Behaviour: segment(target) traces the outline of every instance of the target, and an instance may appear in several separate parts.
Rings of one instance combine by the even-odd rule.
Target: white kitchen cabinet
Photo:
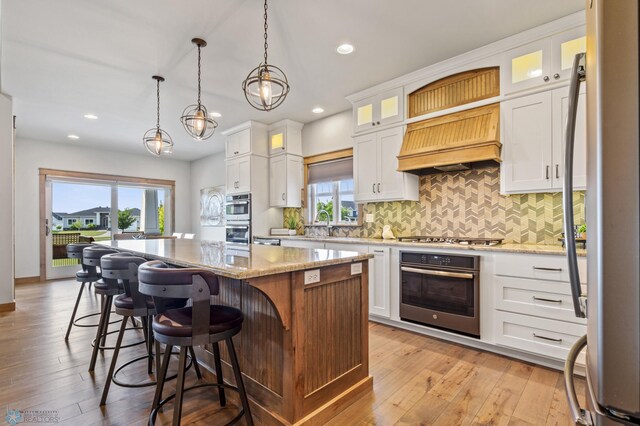
[[[501,169],[504,181],[504,193],[512,193],[551,190],[552,186],[551,174],[553,133],[552,128],[551,92],[544,92],[514,99],[501,103],[502,119],[504,127],[503,158]]]
[[[553,181],[552,185],[554,190],[561,191],[563,186],[564,167],[566,136],[566,126],[568,114],[569,92],[568,87],[558,88],[552,91],[552,110],[554,115],[553,124]],[[573,170],[573,187],[577,190],[582,190],[586,189],[586,100],[586,84],[581,84],[576,117]]]
[[[353,109],[353,119],[354,133],[360,132],[395,123],[400,122],[404,119],[404,106],[403,87],[391,90],[355,103]]]
[[[354,174],[355,192],[354,197],[356,202],[409,200],[418,201],[418,177],[412,174],[397,171],[397,156],[400,150],[404,133],[404,127],[393,128],[355,137],[354,142]]]
[[[268,155],[266,143],[267,137],[267,126],[261,123],[249,121],[227,130],[222,133],[226,138],[225,142],[226,158],[233,158],[249,154],[265,156]]]
[[[269,126],[269,154],[272,156],[287,153],[302,156],[302,139],[301,132],[304,124],[286,119],[278,122],[274,123]]]
[[[551,91],[547,91],[513,99],[501,103],[501,110],[504,138],[502,152],[503,161],[501,165],[502,192],[509,194],[539,192],[552,192],[561,191],[563,186],[565,137],[568,108],[569,87],[565,86]],[[575,137],[574,168],[574,190],[586,189],[586,89],[582,86],[578,106]]]
[[[553,36],[535,41],[505,52],[502,67],[503,74],[501,79],[502,85],[502,94],[507,95],[520,91],[541,87],[557,82],[565,81],[569,78],[575,55],[586,50],[585,30],[583,26],[559,33]]]
[[[386,318],[390,318],[390,251],[389,247],[369,246],[369,253],[373,254],[374,258],[369,261],[369,314]]]
[[[227,194],[233,194],[251,192],[251,168],[252,156],[247,155],[245,156],[226,160],[226,188]]]
[[[304,185],[303,170],[303,158],[298,156],[289,154],[284,154],[270,158],[269,165],[270,207],[301,207],[301,193]]]

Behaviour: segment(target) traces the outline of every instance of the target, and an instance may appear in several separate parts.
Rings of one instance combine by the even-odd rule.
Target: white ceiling
[[[161,125],[175,140],[173,159],[192,160],[223,150],[221,131],[249,119],[270,123],[286,118],[307,122],[350,108],[344,96],[582,9],[584,0],[272,0],[269,5],[269,62],[284,69],[292,89],[284,104],[272,112],[256,111],[246,103],[240,83],[262,59],[262,2],[258,0],[4,0],[1,7],[2,27],[1,90],[13,96],[19,137],[138,153],[145,153],[140,140],[146,130],[155,126],[155,83],[150,77],[157,73],[167,78],[161,86]],[[203,51],[203,103],[212,111],[221,111],[220,125],[213,138],[204,142],[192,141],[178,122],[183,109],[196,100],[196,51],[190,40],[198,35],[209,43]],[[354,44],[357,50],[347,57],[336,54],[335,47],[345,41]],[[90,121],[82,118],[85,113],[96,113],[100,120]],[[310,112],[318,104],[326,110],[320,116]],[[76,142],[66,138],[69,132],[81,136]]]

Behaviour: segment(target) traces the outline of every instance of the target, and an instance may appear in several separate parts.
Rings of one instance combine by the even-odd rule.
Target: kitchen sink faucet
[[[318,222],[320,221],[320,217],[323,213],[326,217],[326,224],[327,236],[331,236],[331,229],[330,222],[331,216],[328,212],[328,211],[322,209],[318,211],[315,221]]]

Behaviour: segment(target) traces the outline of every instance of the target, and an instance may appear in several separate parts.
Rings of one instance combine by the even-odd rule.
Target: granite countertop
[[[260,237],[263,238],[274,238],[282,240],[291,240],[354,244],[394,246],[403,247],[438,248],[457,250],[487,251],[502,252],[557,255],[566,255],[566,249],[559,245],[531,244],[520,244],[508,243],[491,246],[463,245],[435,243],[424,244],[426,243],[400,242],[396,240],[384,240],[380,238],[331,237],[299,236],[278,236]],[[582,249],[577,249],[578,256],[586,256],[586,250]]]
[[[272,246],[251,245],[245,248],[240,248],[228,245],[224,242],[178,239],[143,239],[137,240],[106,241],[97,243],[120,251],[132,253],[148,259],[161,260],[177,266],[206,268],[222,276],[237,279],[245,279],[288,272],[322,267],[330,265],[347,263],[368,260],[373,255],[347,251],[282,247]]]

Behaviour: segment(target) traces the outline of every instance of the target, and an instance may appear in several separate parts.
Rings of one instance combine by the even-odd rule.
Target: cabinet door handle
[[[559,73],[555,73],[553,76],[556,80],[560,78],[560,77]]]
[[[550,179],[550,166],[548,165],[546,165],[545,171],[546,169],[545,175],[547,180]]]
[[[380,193],[380,183],[378,183],[377,186],[377,192]]]
[[[370,123],[373,125],[371,126],[375,126],[375,122]]]
[[[374,250],[375,253],[384,253],[384,250]]]
[[[533,300],[536,301],[540,301],[554,303],[562,304],[562,300],[558,299],[553,299],[543,298],[535,296],[533,296]]]
[[[559,164],[556,164],[555,167],[555,171],[556,179],[559,179],[560,178],[559,173]]]
[[[549,76],[544,76],[543,79],[546,83],[547,82],[550,80]]]
[[[376,183],[372,184],[372,192],[375,193],[375,184]]]
[[[562,268],[558,268],[542,267],[533,266],[534,271],[535,270],[548,271],[557,272],[561,272],[562,270]]]
[[[282,199],[284,202],[285,198],[285,193],[282,193]]]
[[[562,342],[562,339],[560,338],[555,338],[547,337],[542,335],[538,335],[535,333],[534,332],[532,337],[555,342]]]
[[[376,125],[380,125],[380,121],[378,121],[377,120]]]

